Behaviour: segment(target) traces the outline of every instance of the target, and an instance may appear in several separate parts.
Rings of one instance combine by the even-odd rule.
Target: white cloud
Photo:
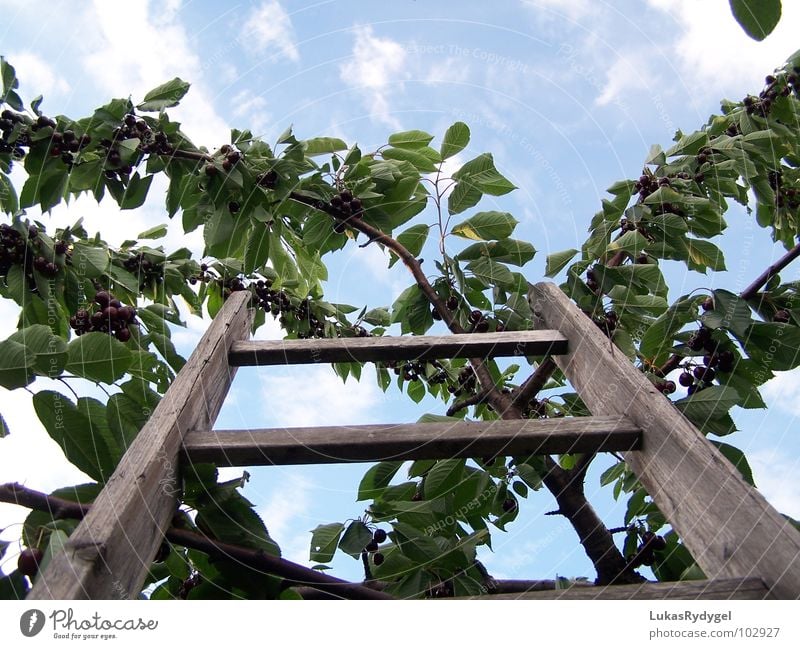
[[[246,122],[250,131],[257,136],[262,135],[267,130],[271,123],[272,117],[270,113],[265,110],[268,104],[266,100],[263,96],[254,94],[249,88],[241,91],[234,96],[231,100],[234,116]]]
[[[671,15],[681,28],[682,34],[671,42],[670,58],[677,61],[687,86],[699,89],[705,94],[715,96],[728,91],[739,90],[743,87],[759,88],[763,78],[797,49],[797,26],[800,22],[800,2],[784,2],[782,18],[775,31],[760,43],[749,38],[734,20],[727,0],[707,0],[701,3],[694,0],[647,0],[650,6]]]
[[[788,458],[785,453],[780,451],[761,450],[748,452],[747,457],[754,475],[755,482],[759,490],[770,503],[780,512],[800,520],[800,483],[797,479],[797,475],[800,470],[800,460]]]
[[[800,416],[800,370],[780,372],[763,386],[762,391],[767,402],[773,407],[778,408],[796,416]]]
[[[203,85],[203,66],[183,26],[175,21],[175,11],[168,9],[159,13],[156,4],[141,3],[132,7],[118,3],[97,2],[81,19],[88,36],[83,43],[83,64],[88,74],[99,84],[101,91],[119,96],[131,95],[136,100],[153,87],[177,76],[194,83],[179,107],[170,111],[172,117],[182,122],[185,131],[197,139],[196,143],[215,148],[228,141],[229,127],[213,108],[213,99]],[[136,35],[135,54],[131,50],[131,33]]]
[[[248,45],[252,44],[258,52],[267,52],[276,49],[284,57],[296,62],[300,59],[297,47],[294,41],[294,32],[289,15],[277,0],[267,0],[251,12],[245,24],[245,32],[248,36]]]
[[[464,62],[463,58],[453,57],[448,57],[442,60],[437,60],[430,63],[424,78],[424,83],[432,85],[436,84],[455,83],[463,83],[469,77],[470,71],[469,66]]]
[[[281,481],[281,486],[276,490],[272,491],[269,499],[265,505],[259,508],[259,513],[267,525],[271,537],[277,541],[283,547],[282,541],[291,530],[296,519],[306,517],[310,503],[310,492],[313,484],[303,476],[287,474],[286,478]]]
[[[327,366],[284,366],[266,369],[261,386],[261,397],[271,426],[300,427],[309,426],[354,424],[378,421],[381,417],[376,408],[383,396],[376,384],[371,367],[365,367],[363,379],[357,383],[351,378],[345,383]]]
[[[657,80],[648,69],[647,56],[642,52],[617,53],[616,59],[607,69],[605,82],[598,97],[594,101],[600,106],[605,106],[620,99],[626,93],[631,91],[651,88]]]
[[[533,9],[552,11],[555,13],[565,15],[571,19],[575,20],[596,12],[598,3],[594,3],[589,0],[523,0],[523,5]]]
[[[351,58],[340,66],[340,77],[344,83],[362,92],[373,117],[393,128],[399,128],[399,121],[391,115],[388,98],[389,93],[394,86],[408,76],[406,68],[406,51],[400,43],[391,39],[375,36],[370,26],[357,26],[354,30],[354,44]]]
[[[8,59],[14,67],[18,77],[24,84],[25,88],[35,89],[37,93],[41,93],[46,99],[54,94],[64,94],[70,91],[71,86],[63,77],[59,76],[48,62],[32,52],[17,52],[9,55]]]

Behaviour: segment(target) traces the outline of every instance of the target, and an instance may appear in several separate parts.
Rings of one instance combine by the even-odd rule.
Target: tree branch
[[[449,407],[446,413],[447,416],[452,416],[461,410],[470,406],[479,404],[485,400],[487,396],[487,390],[482,390],[471,396],[458,401]]]
[[[771,278],[777,274],[794,260],[800,256],[800,244],[798,244],[772,265],[771,265],[748,286],[740,293],[739,297],[745,300],[749,300],[755,297],[761,287],[767,283]]]
[[[237,561],[252,568],[276,575],[290,581],[294,585],[310,585],[319,590],[350,599],[393,599],[389,595],[361,585],[348,582],[266,553],[262,550],[257,550],[219,541],[194,531],[171,527],[165,532],[165,537],[170,543],[201,551],[212,557]],[[65,500],[36,491],[15,483],[0,484],[0,502],[15,504],[39,511],[47,512],[55,519],[70,518],[81,519],[88,513],[90,506]]]
[[[554,360],[548,356],[541,362],[535,370],[512,395],[512,403],[519,408],[523,408],[534,398],[547,382],[552,374],[556,369],[556,365]]]
[[[422,269],[420,261],[395,239],[357,217],[345,217],[327,204],[292,192],[289,198],[324,212],[353,229],[363,233],[372,241],[382,244],[398,256],[411,273],[419,287],[452,333],[467,333],[442,299],[431,285]],[[510,397],[497,390],[490,373],[483,360],[477,358],[469,359],[481,385],[487,391],[487,400],[502,418],[506,412],[511,419],[522,418],[522,414],[512,403]]]

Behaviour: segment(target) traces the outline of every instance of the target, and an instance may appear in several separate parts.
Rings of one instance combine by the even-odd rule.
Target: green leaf
[[[689,396],[674,402],[676,407],[691,421],[700,427],[704,425],[706,421],[717,419],[727,414],[730,409],[739,401],[739,395],[733,388],[721,386],[712,386],[696,392]]]
[[[0,414],[0,439],[4,438],[10,434],[10,430],[2,414]]]
[[[57,377],[64,369],[67,359],[67,342],[59,336],[53,334],[49,326],[38,324],[29,326],[19,330],[10,336],[9,339],[22,344],[35,355],[34,368],[38,374],[52,378]]]
[[[401,333],[413,333],[421,336],[432,326],[433,320],[428,299],[416,283],[415,283],[401,293],[392,306],[392,322],[401,322]]]
[[[752,38],[757,41],[761,41],[774,30],[781,17],[781,0],[730,0],[731,10],[735,18],[744,31]]]
[[[424,493],[426,500],[431,500],[447,494],[459,485],[464,475],[465,459],[450,459],[438,461],[428,473],[424,483]]]
[[[407,249],[415,257],[419,255],[427,239],[430,229],[428,225],[423,224],[419,224],[409,228],[397,236],[397,241]],[[391,267],[400,257],[393,256],[389,266]]]
[[[433,136],[421,130],[411,130],[400,132],[390,135],[387,142],[394,147],[409,149],[414,149],[424,147],[428,145],[433,140]]]
[[[743,337],[752,322],[750,309],[746,301],[730,291],[720,289],[713,291],[714,308],[703,315],[701,320],[705,326],[714,329],[723,327],[729,329],[738,337]]]
[[[550,277],[555,277],[570,261],[579,251],[575,249],[568,249],[563,251],[551,254],[547,256],[546,263],[545,276]]]
[[[470,140],[470,128],[464,123],[459,121],[451,125],[445,133],[440,149],[440,153],[443,160],[451,157],[462,151],[468,144]]]
[[[137,171],[130,179],[121,198],[118,202],[121,210],[134,209],[143,205],[145,201],[154,176],[148,175],[142,178]]]
[[[503,195],[517,188],[496,170],[492,155],[488,153],[483,153],[463,165],[453,176],[454,180],[468,182],[482,193],[496,196]]]
[[[32,350],[19,342],[10,339],[0,342],[0,386],[10,390],[26,386],[34,380],[34,366],[36,362],[36,357]]]
[[[419,149],[393,148],[387,148],[381,152],[384,159],[404,161],[409,163],[420,172],[427,173],[431,173],[436,171],[436,166],[431,158],[421,153]]]
[[[116,445],[121,451],[125,451],[152,414],[152,406],[138,403],[127,395],[122,393],[118,393],[111,396],[108,400],[106,408],[106,415],[109,427],[114,436]]]
[[[696,239],[686,239],[690,260],[699,267],[699,270],[704,270],[708,267],[715,271],[722,271],[726,270],[724,258],[722,251],[714,244],[708,241]]]
[[[153,89],[146,94],[143,102],[136,107],[142,111],[159,111],[177,105],[189,90],[190,84],[177,77]]]
[[[509,263],[518,266],[522,266],[532,260],[537,250],[530,243],[514,239],[505,239],[501,241],[478,242],[467,247],[455,257],[459,260],[473,260],[482,257],[487,257],[499,262]]]
[[[486,257],[469,262],[466,268],[470,271],[487,286],[497,286],[505,288],[512,289],[517,285],[513,273],[503,264]]]
[[[137,237],[139,239],[149,239],[153,240],[162,238],[167,235],[168,227],[166,224],[160,224],[152,227],[138,234]]]
[[[59,444],[68,460],[79,469],[97,481],[103,482],[110,477],[115,465],[114,457],[99,429],[97,422],[93,421],[64,395],[53,391],[41,391],[34,395],[32,402],[39,419],[51,438]]]
[[[402,465],[402,461],[385,461],[377,464],[369,469],[359,483],[357,501],[377,498],[383,492]]]
[[[270,229],[264,225],[259,223],[253,226],[250,230],[245,251],[244,262],[244,274],[251,274],[256,270],[262,268],[267,262],[269,253],[270,237]]]
[[[453,227],[451,232],[458,236],[479,241],[504,239],[510,236],[518,222],[512,215],[506,212],[488,211],[490,212],[480,212]]]
[[[6,101],[5,97],[8,91],[18,88],[19,84],[14,67],[8,63],[4,56],[0,56],[0,76],[2,79],[2,101]]]
[[[311,546],[310,551],[310,561],[320,563],[326,563],[332,560],[334,555],[344,527],[340,522],[317,526],[312,532]]]
[[[756,487],[751,468],[744,453],[740,449],[725,443],[714,440],[710,442],[715,445],[718,449],[739,471],[746,482],[752,486]]]
[[[420,403],[425,396],[426,391],[425,386],[421,381],[408,381],[407,393],[410,398],[416,403]]]
[[[78,376],[91,380],[106,383],[112,383],[123,376],[132,363],[132,355],[128,347],[108,334],[99,332],[92,332],[83,335],[70,342],[67,349],[68,355],[66,369]]]
[[[7,214],[12,215],[16,213],[19,209],[19,203],[16,191],[8,176],[3,173],[0,173],[0,209]]]
[[[448,197],[448,211],[450,215],[458,214],[472,207],[478,203],[482,196],[482,192],[470,182],[466,181],[457,183]]]
[[[682,327],[696,318],[696,311],[691,300],[681,300],[672,306],[651,323],[642,337],[640,344],[640,352],[645,358],[653,359],[671,347],[675,335]]]
[[[779,323],[763,323],[755,322],[748,329],[745,336],[741,340],[747,353],[752,359],[770,370],[783,371],[789,370],[800,365],[800,328],[794,325]]]
[[[629,231],[610,243],[607,248],[606,252],[611,253],[619,251],[623,251],[635,257],[640,252],[648,245],[649,241],[644,235],[637,231]]]
[[[363,317],[363,321],[376,326],[388,327],[391,323],[391,316],[388,310],[384,308],[375,308],[367,312]]]
[[[342,140],[338,138],[328,137],[318,137],[302,141],[305,154],[310,157],[323,154],[328,154],[348,149],[347,144]]]
[[[367,526],[361,520],[357,520],[350,523],[339,542],[339,548],[357,560],[367,544],[372,541],[373,534]]]
[[[94,278],[99,277],[105,274],[110,264],[110,257],[107,249],[103,246],[96,246],[80,243],[75,243],[73,247],[72,258],[72,264],[75,271],[80,278]]]

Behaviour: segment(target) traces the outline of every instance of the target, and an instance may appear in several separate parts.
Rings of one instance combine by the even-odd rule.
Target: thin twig
[[[470,406],[478,404],[486,400],[487,394],[487,390],[482,390],[469,397],[467,397],[451,405],[448,409],[446,413],[447,416],[452,416],[461,410]]]

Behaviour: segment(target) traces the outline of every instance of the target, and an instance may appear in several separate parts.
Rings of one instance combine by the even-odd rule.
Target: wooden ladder
[[[536,330],[485,334],[274,341],[249,341],[252,313],[248,307],[249,291],[231,295],[74,533],[38,578],[29,599],[132,598],[138,596],[152,560],[175,513],[181,463],[212,462],[220,466],[242,466],[480,457],[484,456],[577,453],[619,451],[707,575],[704,581],[597,587],[484,596],[493,598],[748,599],[800,597],[800,533],[739,475],[738,471],[645,377],[554,284],[544,283],[531,286],[530,301],[539,326]],[[213,426],[238,366],[512,356],[542,356],[550,353],[594,416],[558,419],[214,431]]]

